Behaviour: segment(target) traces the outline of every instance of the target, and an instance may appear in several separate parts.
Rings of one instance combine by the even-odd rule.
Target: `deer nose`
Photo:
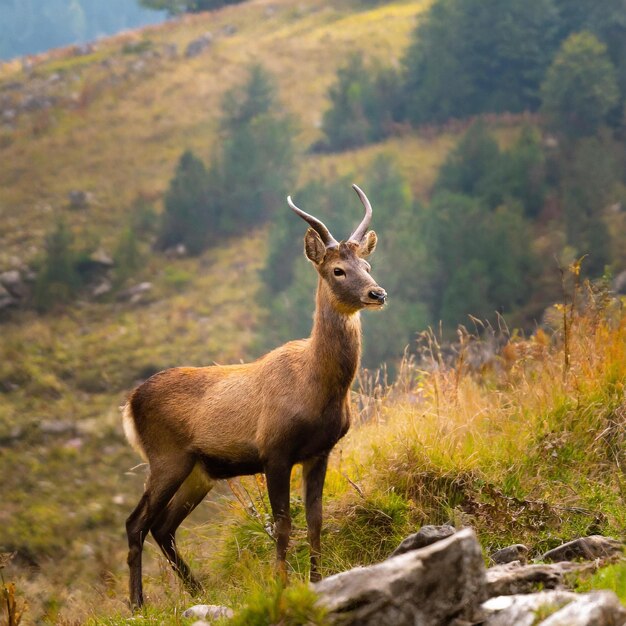
[[[387,294],[385,290],[381,288],[369,290],[368,297],[377,302],[384,304],[387,298]]]

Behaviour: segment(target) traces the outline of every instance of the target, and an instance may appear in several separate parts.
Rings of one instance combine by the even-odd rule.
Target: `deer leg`
[[[190,594],[197,595],[202,591],[202,585],[193,575],[189,567],[179,554],[176,544],[175,535],[177,529],[183,521],[196,507],[202,501],[213,485],[213,482],[197,464],[185,480],[168,504],[165,510],[160,513],[150,530],[157,543]]]
[[[142,577],[142,548],[146,536],[154,522],[192,470],[194,463],[193,458],[176,458],[169,462],[151,463],[151,472],[144,493],[137,506],[128,518],[126,522],[129,549],[128,558],[130,577],[129,587],[131,608],[140,608],[143,604]]]
[[[276,562],[278,573],[283,582],[287,583],[287,576],[286,557],[291,529],[291,520],[289,508],[291,465],[268,465],[265,469],[269,497],[275,523],[276,545]]]
[[[304,493],[306,517],[310,550],[310,582],[318,582],[321,578],[320,569],[321,547],[322,507],[322,495],[328,460],[328,455],[323,455],[303,462]]]

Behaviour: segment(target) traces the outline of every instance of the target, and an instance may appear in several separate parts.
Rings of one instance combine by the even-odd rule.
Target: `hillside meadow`
[[[413,357],[397,357],[398,375],[392,384],[381,370],[361,373],[353,395],[357,423],[334,452],[325,494],[324,574],[385,557],[403,537],[424,522],[475,526],[486,554],[511,542],[529,542],[536,554],[563,541],[591,532],[621,536],[626,520],[623,434],[626,418],[626,321],[622,304],[605,289],[585,283],[566,290],[567,305],[550,311],[545,328],[529,336],[504,328],[498,330],[498,352],[489,360],[481,360],[480,329],[461,335],[454,354],[436,331],[417,336]],[[124,521],[140,496],[146,471],[123,438],[118,408],[134,384],[169,366],[236,362],[256,357],[272,321],[257,299],[271,225],[223,241],[193,259],[150,253],[150,237],[141,242],[144,262],[132,280],[152,282],[151,292],[135,303],[113,297],[99,301],[87,297],[43,315],[25,309],[10,315],[0,324],[0,552],[17,553],[1,571],[4,582],[14,582],[17,606],[24,609],[22,624],[187,624],[180,612],[192,603],[153,543],[146,542],[145,574],[148,608],[129,622]],[[191,148],[207,160],[216,148],[217,114],[223,94],[241,81],[250,62],[260,62],[275,76],[282,104],[296,119],[301,162],[299,183],[350,174],[367,189],[359,175],[379,154],[391,154],[416,198],[426,201],[442,164],[467,126],[461,122],[441,128],[402,129],[383,142],[339,154],[317,154],[306,151],[320,136],[320,123],[335,72],[351,50],[397,65],[414,26],[431,4],[426,0],[368,6],[359,2],[256,0],[211,13],[186,16],[161,25],[103,40],[86,55],[59,50],[37,57],[27,73],[17,61],[0,66],[0,93],[10,93],[14,82],[35,94],[53,84],[54,107],[21,113],[12,125],[0,127],[0,269],[39,260],[45,238],[58,216],[64,216],[76,237],[111,252],[138,196],[159,204],[183,149]],[[240,608],[249,602],[258,617],[243,616],[240,623],[265,623],[285,617],[288,623],[324,623],[304,585],[308,568],[304,517],[297,469],[293,477],[294,531],[290,553],[291,589],[284,591],[274,583],[270,515],[262,476],[227,482],[194,512],[181,531],[180,544],[207,589],[201,600]],[[581,587],[613,587],[626,600],[626,570],[619,566],[579,583]],[[489,122],[501,147],[509,147],[520,134],[520,118],[504,117]],[[187,44],[209,30],[214,38],[207,52],[191,59],[183,55]],[[71,207],[67,194],[76,188],[94,195],[85,208]],[[383,207],[373,219],[384,220]]]

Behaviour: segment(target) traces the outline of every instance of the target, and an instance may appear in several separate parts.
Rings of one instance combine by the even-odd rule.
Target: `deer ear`
[[[359,256],[366,257],[373,253],[376,247],[377,241],[377,235],[373,230],[369,230],[366,234],[361,241],[359,247]]]
[[[318,233],[310,227],[305,234],[304,242],[305,244],[304,249],[306,257],[315,264],[318,265],[323,261],[326,253],[326,247]]]

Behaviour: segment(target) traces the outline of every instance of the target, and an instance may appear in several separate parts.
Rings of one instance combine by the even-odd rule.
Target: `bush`
[[[293,140],[294,126],[292,119],[282,111],[277,98],[277,92],[272,78],[260,65],[253,65],[249,70],[247,82],[226,93],[222,105],[220,152],[216,153],[210,171],[210,193],[217,217],[216,223],[219,234],[230,235],[265,221],[277,206],[283,206],[294,177],[295,169],[294,161],[295,153]]]
[[[558,43],[558,15],[551,0],[511,0],[504,2],[497,0],[438,0],[432,6],[425,19],[420,20],[404,58],[407,113],[409,120],[415,124],[444,121],[450,118],[469,116],[484,112],[513,112],[536,108],[540,105],[539,86]]]
[[[316,148],[325,150],[338,151],[357,147],[373,141],[377,141],[389,135],[394,123],[401,119],[401,82],[398,73],[391,68],[366,67],[360,54],[354,53],[345,65],[337,70],[337,80],[330,88],[328,94],[332,106],[324,113],[322,127],[325,138]]]
[[[510,313],[526,302],[530,294],[536,268],[530,246],[530,233],[520,207],[503,205],[496,210],[489,210],[478,200],[460,194],[440,193],[434,197],[424,222],[425,238],[429,258],[434,267],[431,288],[431,314],[433,319],[442,321],[449,330],[466,321],[468,313],[480,318],[489,318],[496,312]]]
[[[538,134],[530,127],[523,128],[519,138],[509,151],[502,152],[499,148],[497,142],[483,122],[479,121],[471,126],[441,167],[435,186],[435,192],[445,190],[478,198],[484,201],[489,208],[493,209],[510,198],[521,203],[527,216],[536,216],[542,208],[547,186],[545,157]]]
[[[34,292],[34,305],[41,312],[47,311],[59,304],[66,304],[71,301],[82,285],[82,281],[77,268],[78,256],[73,248],[73,236],[64,220],[60,219],[57,223],[54,231],[47,236],[45,243],[45,253],[36,280]]]
[[[174,177],[171,181],[165,197],[165,208],[157,241],[157,248],[164,249],[180,244],[184,244],[190,254],[199,254],[207,244],[210,234],[210,228],[212,224],[212,206],[209,201],[209,183],[207,171],[202,161],[192,151],[188,150],[181,155]]]
[[[582,136],[594,134],[606,120],[608,114],[618,102],[619,94],[614,67],[608,57],[606,45],[602,43],[593,35],[587,32],[572,35],[564,41],[547,73],[541,88],[542,96],[542,109],[549,127],[570,136]]]

